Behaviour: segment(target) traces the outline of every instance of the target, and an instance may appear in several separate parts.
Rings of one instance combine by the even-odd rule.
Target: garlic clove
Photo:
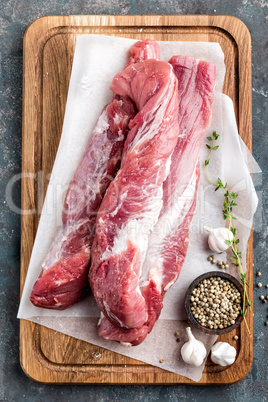
[[[181,355],[184,362],[188,364],[194,365],[195,367],[199,367],[203,362],[207,354],[206,348],[202,342],[196,339],[192,333],[191,328],[187,326],[186,330],[188,337],[189,340],[182,346],[181,351]]]
[[[236,349],[228,343],[226,342],[218,342],[212,346],[211,351],[211,360],[215,363],[219,365],[224,367],[225,366],[233,364],[235,360],[236,356]]]
[[[208,233],[208,243],[209,247],[212,251],[216,253],[220,253],[226,250],[231,246],[227,244],[226,245],[226,240],[228,240],[232,242],[234,237],[232,232],[227,228],[223,227],[217,228],[215,229],[207,227],[204,227],[205,232]]]

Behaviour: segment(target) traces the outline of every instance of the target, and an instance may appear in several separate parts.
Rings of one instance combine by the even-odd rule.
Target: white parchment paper
[[[202,230],[204,226],[218,227],[225,225],[221,214],[223,198],[220,192],[215,193],[213,186],[208,183],[203,165],[207,155],[205,144],[207,135],[214,130],[221,134],[217,143],[221,147],[211,156],[211,177],[216,180],[219,176],[235,191],[239,192],[239,208],[235,213],[238,218],[238,229],[242,254],[246,256],[247,243],[257,202],[257,198],[249,172],[258,172],[258,166],[238,134],[232,102],[229,98],[221,93],[225,71],[223,53],[218,43],[182,42],[159,42],[161,49],[161,59],[167,61],[174,55],[189,55],[216,64],[217,80],[211,126],[204,138],[204,143],[200,152],[201,172],[196,210],[190,229],[190,241],[186,259],[179,280],[167,293],[161,315],[152,332],[141,345],[127,348],[115,342],[107,341],[97,335],[96,324],[100,313],[92,295],[63,312],[37,308],[30,303],[29,298],[33,284],[39,276],[42,263],[61,224],[62,206],[66,190],[84,150],[90,134],[103,108],[113,98],[109,88],[114,75],[125,67],[129,57],[129,49],[136,40],[94,35],[82,35],[77,40],[61,139],[48,188],[32,253],[18,314],[18,318],[27,319],[72,336],[182,375],[196,381],[200,380],[204,365],[196,369],[182,362],[180,355],[180,349],[185,339],[186,318],[183,306],[184,295],[190,283],[199,275],[210,270],[215,270],[215,265],[208,264],[207,257],[210,253],[207,247],[207,237]],[[202,340],[209,351],[217,337],[203,334],[193,329],[198,339]],[[182,342],[177,343],[173,333],[179,330],[182,335]],[[221,259],[225,259],[226,255],[221,255]],[[164,358],[163,364],[158,362]],[[235,271],[231,270],[232,274],[236,275]],[[243,260],[245,268],[247,262]]]

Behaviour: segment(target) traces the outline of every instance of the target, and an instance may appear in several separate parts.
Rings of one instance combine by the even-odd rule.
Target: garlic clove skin
[[[236,356],[236,349],[228,343],[226,342],[218,342],[212,346],[211,351],[211,360],[215,363],[221,366],[225,367],[225,366],[233,364],[235,360]]]
[[[216,253],[220,253],[226,250],[231,246],[224,241],[228,240],[232,242],[234,237],[233,234],[228,228],[222,227],[214,229],[208,227],[204,227],[204,230],[209,234],[208,239],[208,243],[210,250]]]
[[[207,354],[206,348],[202,342],[196,339],[192,333],[191,328],[187,326],[186,330],[188,337],[189,340],[182,346],[181,350],[181,354],[182,358],[185,363],[190,364],[196,367],[197,367],[201,366]]]

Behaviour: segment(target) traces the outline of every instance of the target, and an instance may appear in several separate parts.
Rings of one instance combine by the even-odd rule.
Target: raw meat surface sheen
[[[137,113],[136,107],[130,99],[116,94],[110,104],[105,108],[100,116],[96,126],[91,134],[88,144],[67,191],[62,216],[62,225],[42,266],[42,270],[39,278],[34,284],[30,299],[35,306],[53,309],[64,309],[72,305],[87,293],[89,288],[88,279],[88,273],[90,258],[90,250],[93,240],[97,212],[107,187],[114,178],[119,168],[124,142],[129,129],[129,122]],[[131,48],[131,56],[127,66],[143,61],[148,58],[160,58],[160,52],[159,47],[156,42],[149,40],[138,42]]]
[[[170,60],[178,80],[179,111],[178,116],[180,132],[175,150],[172,156],[170,172],[164,184],[163,205],[158,222],[149,239],[149,244],[143,268],[143,278],[140,282],[141,292],[145,299],[148,313],[148,320],[142,327],[124,331],[110,322],[107,318],[102,316],[98,329],[99,335],[107,339],[121,342],[127,345],[137,345],[141,343],[152,329],[161,312],[163,300],[165,293],[177,280],[187,253],[189,238],[189,228],[195,209],[198,184],[200,173],[198,158],[203,135],[208,127],[211,117],[213,99],[215,83],[215,65],[188,57],[176,56]]]
[[[179,102],[178,117],[180,132],[175,150],[172,156],[170,173],[163,186],[163,205],[157,226],[149,241],[149,247],[144,267],[144,273],[149,272],[149,277],[155,281],[159,290],[166,291],[177,280],[186,255],[189,235],[181,237],[182,231],[189,228],[190,221],[186,220],[182,226],[182,218],[190,213],[192,206],[192,200],[196,197],[197,185],[200,177],[198,159],[204,133],[207,129],[211,119],[216,73],[214,64],[201,61],[191,57],[175,56],[169,61],[178,79],[178,86]]]
[[[148,320],[148,310],[144,295],[140,292],[139,281],[142,265],[146,254],[149,236],[158,218],[162,205],[162,187],[170,168],[170,158],[176,144],[178,135],[178,123],[177,119],[178,103],[177,80],[169,63],[152,60],[130,66],[115,77],[111,87],[116,95],[128,97],[134,101],[139,112],[130,123],[130,129],[124,148],[121,167],[114,181],[110,184],[99,210],[95,237],[92,250],[92,263],[89,273],[90,285],[96,300],[104,315],[113,323],[124,328],[133,328],[140,327]]]

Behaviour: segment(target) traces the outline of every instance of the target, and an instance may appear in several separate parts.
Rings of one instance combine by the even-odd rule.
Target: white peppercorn
[[[198,284],[196,288],[192,292],[190,299],[191,312],[196,320],[203,326],[212,329],[222,329],[227,327],[233,325],[240,312],[241,306],[241,297],[240,293],[233,283],[229,282],[228,280],[224,280],[220,277],[211,277]]]

